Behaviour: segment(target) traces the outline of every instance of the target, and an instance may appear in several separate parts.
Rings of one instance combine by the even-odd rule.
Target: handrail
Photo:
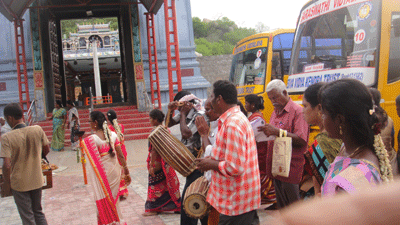
[[[36,109],[36,100],[33,100],[31,103],[30,107],[27,112],[25,116],[26,123],[28,126],[32,125],[35,119],[36,118],[32,116],[33,112],[33,109],[37,110]],[[35,113],[36,115],[36,112]]]

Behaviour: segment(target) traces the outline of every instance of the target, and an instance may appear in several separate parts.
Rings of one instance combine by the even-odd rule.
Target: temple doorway
[[[91,94],[96,95],[94,72],[95,63],[94,56],[94,47],[96,47],[101,86],[101,91],[103,98],[109,99],[113,103],[127,102],[126,88],[126,78],[122,71],[119,26],[119,22],[117,17],[93,18],[79,19],[61,20],[62,46],[65,75],[66,89],[66,99],[74,101],[79,106],[83,106],[88,104],[88,98]]]

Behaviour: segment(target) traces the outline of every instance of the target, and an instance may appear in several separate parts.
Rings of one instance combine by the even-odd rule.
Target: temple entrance
[[[120,48],[120,44],[119,25],[117,17],[107,17],[103,18],[94,18],[63,20],[61,22],[62,37],[63,60],[65,66],[66,94],[66,99],[74,101],[79,106],[83,106],[88,104],[87,97],[90,97],[90,89],[94,97],[96,95],[95,74],[96,66],[98,66],[101,85],[101,95],[110,102],[115,103],[126,102],[127,100],[124,90],[126,87],[126,82],[122,82],[127,79],[122,72]],[[97,60],[95,59],[94,50],[96,46]]]
[[[67,100],[73,101],[79,106],[85,106],[91,92],[94,97],[99,96],[101,105],[110,103],[136,105],[138,101],[136,83],[135,66],[142,66],[141,56],[138,61],[135,56],[141,53],[140,44],[140,35],[132,26],[138,27],[137,23],[138,19],[137,2],[126,2],[127,7],[121,7],[122,2],[108,2],[104,0],[92,0],[93,6],[70,5],[65,1],[53,0],[54,6],[40,6],[31,13],[31,26],[34,33],[33,38],[34,53],[35,63],[34,74],[43,75],[43,86],[39,87],[43,100],[46,104],[46,111],[49,112],[53,110],[56,100],[60,100],[65,104]],[[99,79],[95,79],[94,74],[98,74]],[[142,73],[140,82],[144,83]],[[94,62],[94,55],[98,56]],[[97,54],[93,54],[96,48]]]

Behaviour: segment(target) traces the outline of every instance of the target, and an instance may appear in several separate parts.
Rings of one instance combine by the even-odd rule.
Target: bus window
[[[293,56],[298,58],[298,67],[296,71],[303,71],[304,66],[306,65],[309,57],[312,57],[310,56],[311,52],[311,37],[309,36],[303,36],[302,38],[301,36],[300,47],[299,56]]]
[[[400,37],[395,35],[394,22],[395,20],[400,18],[400,13],[398,12],[392,14],[392,27],[390,37],[390,53],[389,57],[388,74],[388,83],[392,83],[396,81],[400,80]]]
[[[283,57],[282,61],[283,67],[283,74],[289,74],[290,63],[291,51],[283,51]]]
[[[314,72],[317,70],[335,70],[347,68],[356,68],[363,71],[364,76],[362,77],[367,85],[373,85],[375,81],[374,77],[376,72],[371,69],[375,69],[376,51],[378,44],[378,32],[376,32],[376,24],[379,14],[377,11],[371,11],[368,17],[362,20],[358,19],[361,6],[379,5],[378,0],[363,2],[351,4],[347,7],[343,7],[311,18],[299,23],[296,31],[293,49],[290,75],[302,74],[308,72]],[[347,73],[344,77],[351,77],[352,73]],[[313,7],[312,4],[308,7]]]
[[[266,46],[261,48],[256,48],[245,51],[237,54],[233,57],[233,61],[231,69],[231,78],[233,82],[236,86],[251,85],[264,85],[265,79],[265,74],[267,63],[266,58],[267,60],[267,50]],[[257,54],[260,54],[258,58]]]
[[[277,52],[273,52],[272,64],[271,75],[271,80],[276,79],[283,79],[282,69],[281,60],[280,52],[278,50]]]
[[[277,35],[273,38],[273,55],[272,64],[271,79],[283,79],[283,75],[287,74],[289,73],[290,61],[292,45],[293,43],[294,33],[285,33]]]
[[[294,35],[293,33],[284,33],[282,34],[276,35],[273,39],[273,50],[290,49],[292,48],[293,41]]]

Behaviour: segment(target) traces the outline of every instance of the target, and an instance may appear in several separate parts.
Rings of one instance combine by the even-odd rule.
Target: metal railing
[[[25,115],[25,122],[28,126],[32,125],[35,121],[36,117],[36,100],[33,100],[31,103],[30,107]]]
[[[109,104],[113,103],[111,94],[106,96],[102,96],[88,97],[85,99],[85,105],[91,105],[91,101],[93,105],[105,104]]]

